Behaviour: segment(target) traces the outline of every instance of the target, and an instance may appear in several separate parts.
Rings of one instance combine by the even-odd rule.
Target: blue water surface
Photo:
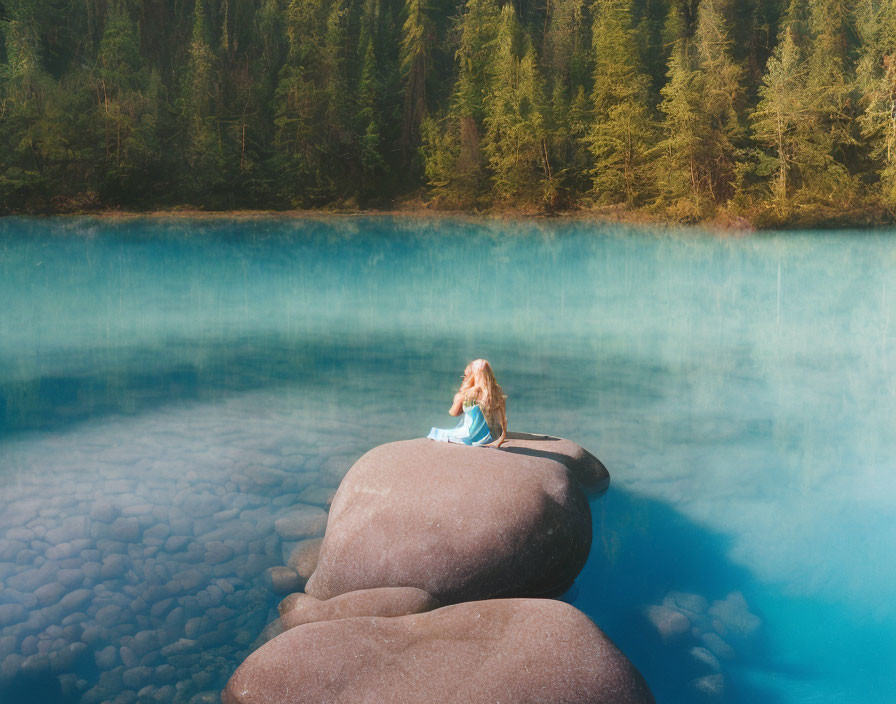
[[[737,237],[575,222],[381,217],[289,219],[4,219],[0,224],[0,699],[4,702],[208,702],[214,698],[271,618],[278,599],[264,573],[283,563],[295,543],[279,534],[273,521],[301,507],[320,511],[351,462],[375,444],[417,436],[450,423],[446,411],[465,364],[476,356],[489,358],[507,395],[510,429],[560,435],[578,441],[603,460],[613,476],[610,492],[593,501],[594,541],[591,557],[569,598],[607,632],[643,673],[659,702],[892,703],[896,684],[896,473],[896,339],[896,237],[893,232],[789,232]]]

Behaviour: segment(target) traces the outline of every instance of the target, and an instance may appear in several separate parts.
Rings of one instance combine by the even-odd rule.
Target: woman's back
[[[499,404],[483,402],[481,393],[477,389],[473,389],[464,397],[463,408],[464,412],[468,412],[473,406],[478,406],[482,412],[493,438],[497,439],[502,433],[502,411],[494,407]]]

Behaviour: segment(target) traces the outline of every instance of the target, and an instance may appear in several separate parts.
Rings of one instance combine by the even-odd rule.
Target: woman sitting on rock
[[[453,416],[459,416],[463,411],[463,417],[455,428],[447,429],[432,428],[427,437],[434,440],[476,446],[484,446],[496,441],[494,447],[499,447],[505,442],[507,427],[505,396],[497,383],[489,361],[478,358],[466,367],[460,389],[455,395],[449,413]]]

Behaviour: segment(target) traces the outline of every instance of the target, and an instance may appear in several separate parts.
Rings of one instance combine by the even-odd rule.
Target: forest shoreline
[[[663,231],[682,229],[705,230],[714,235],[742,236],[773,231],[804,230],[873,230],[893,228],[896,224],[896,214],[884,208],[857,209],[840,212],[815,212],[786,219],[764,212],[750,214],[723,212],[705,219],[693,221],[677,221],[656,213],[618,208],[583,208],[552,211],[507,207],[496,207],[480,209],[456,209],[433,207],[417,202],[410,205],[398,204],[377,208],[327,206],[301,209],[251,209],[241,208],[214,210],[188,206],[177,206],[165,208],[131,209],[105,208],[34,213],[6,213],[1,218],[24,217],[51,218],[91,217],[107,220],[151,219],[168,220],[174,219],[195,220],[241,219],[248,220],[273,219],[324,219],[346,217],[393,217],[411,219],[468,219],[474,221],[564,221],[609,225],[614,224],[657,229]]]
[[[152,212],[154,208],[322,208],[321,212],[405,210],[405,206],[507,217],[557,215],[614,222],[705,226],[721,230],[867,227],[896,224],[896,0],[856,3],[839,0],[551,0],[290,0],[200,0],[114,3],[91,0],[59,6],[37,0],[19,0],[0,10],[0,213],[85,213],[120,207]]]

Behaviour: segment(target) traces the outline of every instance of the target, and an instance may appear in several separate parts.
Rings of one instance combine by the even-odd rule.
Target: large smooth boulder
[[[514,599],[463,603],[422,614],[393,618],[355,618],[308,624],[284,632],[250,655],[236,671],[222,695],[222,704],[323,704],[345,702],[360,704],[419,704],[426,701],[447,704],[649,704],[655,701],[639,672],[587,616],[568,604],[552,600]]]
[[[343,479],[332,505],[316,569],[304,591],[321,600],[348,592],[371,588],[409,586],[425,590],[443,604],[487,598],[554,595],[569,587],[586,562],[592,539],[590,507],[580,484],[562,462],[544,454],[468,446],[419,439],[391,443],[374,448],[358,460]]]
[[[278,607],[284,630],[308,623],[364,616],[394,617],[426,612],[437,608],[441,605],[428,593],[412,587],[385,587],[346,593],[328,600],[319,600],[307,594],[296,593],[285,598]]]
[[[610,475],[603,463],[587,450],[579,445],[567,439],[546,435],[510,432],[500,449],[509,453],[553,459],[565,465],[581,485],[588,495],[593,496],[606,491],[610,483]]]

